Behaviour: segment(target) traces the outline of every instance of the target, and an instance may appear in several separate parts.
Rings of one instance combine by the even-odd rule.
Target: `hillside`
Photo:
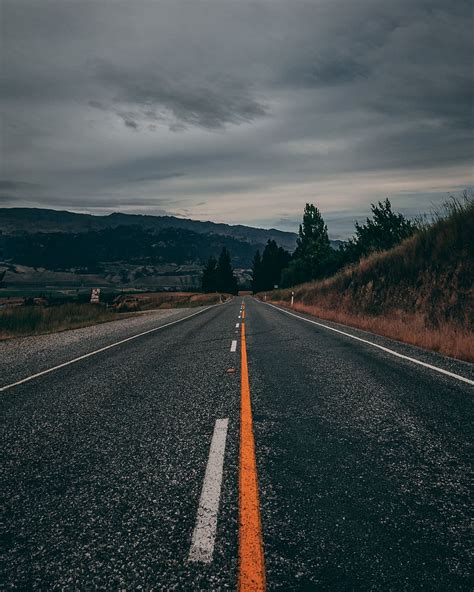
[[[237,240],[259,246],[266,243],[270,239],[274,240],[281,246],[290,251],[294,250],[296,243],[296,234],[272,229],[268,230],[241,225],[234,225],[222,224],[206,221],[199,221],[169,216],[134,215],[130,214],[114,213],[104,216],[99,216],[47,209],[31,208],[0,208],[0,232],[7,235],[23,233],[31,234],[36,233],[79,233],[102,230],[122,226],[136,226],[156,232],[171,228],[191,231],[200,234],[210,234],[231,237]]]
[[[0,235],[0,288],[22,292],[25,288],[43,291],[52,287],[67,289],[92,285],[149,289],[195,289],[199,287],[202,268],[209,256],[217,256],[224,246],[232,253],[232,260],[241,284],[246,285],[250,279],[247,271],[257,248],[263,249],[263,244],[252,244],[226,235],[197,233],[186,229],[166,228],[155,231],[137,226],[119,226],[112,228],[79,232],[45,232],[8,234]]]
[[[393,249],[375,254],[325,280],[295,286],[295,309],[326,319],[337,321],[466,360],[474,362],[474,342],[472,335],[474,324],[474,240],[474,203],[471,199],[464,204],[452,202],[446,214]],[[291,289],[271,292],[268,296],[274,302],[288,306],[291,298]]]
[[[100,269],[105,264],[119,261],[144,265],[148,264],[161,265],[170,263],[178,265],[193,264],[203,265],[210,255],[217,255],[224,246],[232,253],[234,264],[238,267],[249,267],[256,248],[263,248],[260,244],[255,245],[224,235],[196,233],[185,229],[167,228],[156,231],[135,226],[117,226],[119,227],[79,232],[41,232],[25,234],[3,235],[2,248],[5,259],[22,265],[52,269],[86,268],[92,270]]]

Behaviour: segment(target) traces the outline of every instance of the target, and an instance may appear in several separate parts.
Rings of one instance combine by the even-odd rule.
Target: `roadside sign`
[[[100,301],[100,288],[93,288],[91,292],[91,294],[90,303],[98,304]]]

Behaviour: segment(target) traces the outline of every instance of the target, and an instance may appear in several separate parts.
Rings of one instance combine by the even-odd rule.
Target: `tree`
[[[301,259],[292,259],[288,267],[282,270],[281,283],[282,287],[285,288],[294,286],[303,283],[309,279],[309,273],[306,263]]]
[[[261,257],[259,251],[255,254],[252,271],[252,287],[254,292],[273,289],[275,285],[280,285],[282,271],[289,263],[291,256],[283,247],[279,247],[275,241],[270,239],[267,243]]]
[[[417,228],[417,223],[407,219],[400,213],[393,212],[391,203],[387,197],[383,202],[379,201],[376,205],[371,203],[372,218],[367,218],[365,224],[354,223],[356,229],[354,238],[349,241],[344,250],[348,261],[353,262],[373,252],[387,250],[395,246],[413,234]]]
[[[237,294],[237,280],[233,273],[233,269],[231,265],[231,259],[229,251],[224,247],[221,252],[217,265],[217,291],[233,294]]]
[[[260,292],[263,288],[262,287],[262,262],[260,252],[258,249],[253,259],[252,270],[251,274],[252,276],[252,289],[254,293]]]
[[[216,292],[217,290],[217,260],[212,256],[210,256],[206,265],[203,270],[201,278],[202,288],[203,292],[207,293]]]
[[[293,260],[299,260],[298,268],[300,277],[306,276],[304,281],[320,277],[324,274],[325,268],[325,264],[331,255],[331,248],[329,240],[327,227],[318,208],[312,204],[306,204],[303,216],[303,221],[299,228],[299,235],[297,241],[297,247],[293,256]]]

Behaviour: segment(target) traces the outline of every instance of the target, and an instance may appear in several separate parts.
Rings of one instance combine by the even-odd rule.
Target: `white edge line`
[[[192,537],[191,545],[187,561],[211,563],[214,549],[221,489],[225,449],[228,424],[228,418],[216,420],[201,494],[197,514],[196,522]]]
[[[230,351],[233,352],[235,352],[237,348],[237,342],[236,340],[232,340]]]
[[[359,337],[324,324],[319,322],[308,319],[264,301],[263,303],[291,316],[295,317],[301,320],[314,324],[351,338],[358,341],[368,344],[383,351],[391,354],[395,356],[409,361],[446,375],[474,386],[474,381],[460,375],[451,372],[430,364],[405,355],[397,352],[393,350]]]
[[[0,387],[0,392],[4,391],[39,377],[87,358],[137,338],[145,335],[165,328],[188,319],[204,312],[214,306],[209,306],[205,308],[185,317],[176,320],[132,336],[111,344],[55,366],[32,375],[11,384]]]
[[[239,323],[236,323],[236,324],[235,328],[239,328]]]

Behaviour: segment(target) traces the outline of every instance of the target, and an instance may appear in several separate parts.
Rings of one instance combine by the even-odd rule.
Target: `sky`
[[[371,203],[389,196],[395,209],[410,215],[431,211],[448,197],[473,186],[473,15],[471,2],[466,0],[170,0],[1,0],[1,129],[0,207],[42,207],[100,214],[116,211],[145,214],[170,214],[189,218],[296,231],[306,202],[315,203],[323,213],[333,239],[351,235],[354,221],[368,214]]]

